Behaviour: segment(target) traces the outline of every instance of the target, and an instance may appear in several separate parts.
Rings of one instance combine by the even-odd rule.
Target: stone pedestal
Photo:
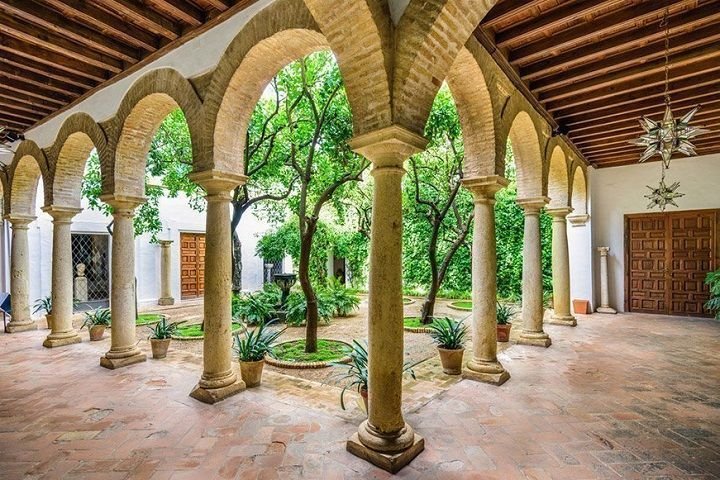
[[[52,323],[52,330],[43,343],[43,346],[50,348],[72,344],[81,342],[81,338],[73,327],[73,281],[71,239],[71,230],[72,218],[81,211],[80,209],[52,206],[43,210],[53,217],[52,282]]]
[[[173,242],[172,240],[160,240],[159,242],[161,250],[161,286],[160,290],[161,294],[158,300],[158,305],[173,305],[174,301],[171,290],[171,267],[172,263],[171,256],[171,246]]]
[[[462,184],[473,194],[474,204],[474,214],[472,256],[472,335],[473,347],[472,356],[462,374],[464,378],[497,385],[501,385],[511,377],[497,359],[497,266],[494,205],[496,192],[508,185],[508,180],[498,176],[488,176],[465,179]]]
[[[618,312],[609,305],[609,289],[608,266],[608,259],[609,247],[600,246],[598,250],[600,254],[600,268],[601,292],[600,306],[595,310],[599,313],[611,314],[615,314]]]
[[[145,361],[147,356],[141,352],[137,345],[136,332],[135,283],[134,269],[135,259],[135,242],[133,225],[134,209],[144,202],[144,198],[113,195],[101,198],[113,207],[112,264],[111,299],[110,303],[112,320],[111,339],[111,348],[100,360],[100,365],[110,370]]]
[[[233,173],[208,171],[192,174],[191,179],[203,187],[207,193],[205,269],[204,314],[203,372],[197,386],[191,391],[190,396],[203,402],[213,404],[237,393],[245,388],[244,382],[238,378],[233,366],[231,351],[232,340],[231,331],[231,305],[232,283],[230,212],[230,202],[233,189],[237,186],[246,183],[247,177]]]
[[[356,137],[350,143],[352,148],[372,162],[374,182],[371,233],[368,310],[368,352],[369,356],[368,401],[368,419],[359,426],[358,433],[347,442],[348,451],[388,471],[395,472],[411,461],[424,447],[424,442],[404,420],[402,413],[402,373],[404,359],[403,348],[402,251],[402,178],[404,174],[403,163],[412,154],[424,150],[427,140],[397,125]]]
[[[13,333],[37,329],[36,323],[32,320],[30,312],[29,289],[29,265],[28,234],[29,224],[35,220],[34,216],[14,214],[6,217],[11,223],[12,233],[10,276],[11,304],[11,319],[7,326],[7,333]]]
[[[516,201],[524,210],[523,268],[522,281],[522,309],[523,329],[518,340],[519,344],[544,347],[548,347],[552,344],[549,335],[543,331],[543,297],[541,259],[540,226],[539,218],[540,210],[550,201],[546,196],[537,198],[521,199]]]
[[[552,263],[553,285],[553,313],[546,323],[569,326],[577,326],[576,318],[571,314],[570,297],[570,277],[569,254],[567,231],[567,216],[572,211],[572,207],[556,207],[546,209],[553,219],[552,228]]]

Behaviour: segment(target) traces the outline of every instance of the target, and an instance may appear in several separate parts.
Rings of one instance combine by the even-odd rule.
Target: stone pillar
[[[203,402],[213,404],[237,393],[244,389],[245,385],[233,368],[231,324],[231,303],[232,287],[231,274],[232,270],[231,257],[230,203],[233,189],[247,181],[246,176],[223,172],[206,171],[192,174],[191,179],[203,187],[207,193],[204,308],[203,372],[198,384],[189,395],[194,398]]]
[[[463,377],[497,385],[501,385],[511,377],[497,359],[497,267],[494,206],[496,193],[508,185],[508,181],[500,176],[487,176],[465,179],[462,184],[473,194],[474,204],[474,215],[472,256],[472,336],[473,348],[472,357],[463,371]]]
[[[158,300],[158,305],[174,305],[174,298],[172,297],[171,284],[171,246],[173,242],[172,240],[160,240],[159,242],[161,250],[161,286],[160,290],[161,292],[160,297]]]
[[[600,246],[598,250],[600,254],[600,265],[601,295],[600,306],[595,310],[599,313],[614,314],[618,312],[609,305],[609,289],[608,266],[608,259],[609,247]]]
[[[111,348],[100,360],[100,365],[106,368],[113,369],[145,361],[147,356],[139,350],[137,343],[136,335],[135,256],[135,242],[133,222],[134,210],[146,200],[141,197],[128,197],[115,195],[101,197],[101,199],[113,207],[113,222],[111,272],[111,295],[110,304],[112,321],[111,336]]]
[[[577,326],[576,318],[571,314],[569,253],[567,231],[567,216],[572,211],[572,207],[557,207],[546,209],[553,219],[552,228],[552,264],[553,286],[553,314],[547,323],[570,326]]]
[[[551,345],[551,340],[548,334],[543,331],[543,296],[541,258],[540,223],[539,219],[540,211],[550,200],[546,197],[536,197],[538,198],[520,199],[516,201],[524,209],[524,233],[522,287],[522,307],[523,329],[517,343],[527,345],[547,347]]]
[[[13,333],[37,329],[37,326],[31,317],[30,311],[29,288],[29,266],[28,233],[29,225],[36,217],[29,215],[11,214],[6,217],[11,223],[12,233],[10,277],[11,309],[11,320],[7,325],[7,333]]]
[[[52,329],[42,345],[49,348],[77,343],[81,343],[81,338],[73,327],[73,272],[72,265],[71,232],[72,219],[81,209],[53,206],[43,209],[53,217],[52,279]]]
[[[424,441],[404,420],[402,413],[402,372],[404,360],[404,344],[402,286],[402,195],[401,183],[404,172],[403,163],[411,155],[425,149],[427,140],[396,125],[356,137],[349,143],[353,149],[370,160],[373,165],[372,173],[374,180],[370,256],[368,314],[368,351],[369,355],[368,392],[369,407],[368,419],[361,424],[358,431],[347,442],[347,451],[391,472],[397,472],[424,449]]]

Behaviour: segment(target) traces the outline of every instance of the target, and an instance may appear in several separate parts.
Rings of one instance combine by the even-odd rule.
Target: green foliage
[[[136,326],[147,325],[156,323],[162,320],[165,316],[161,314],[157,313],[142,313],[137,316],[136,321]]]
[[[503,325],[510,324],[512,319],[517,313],[514,307],[510,304],[501,302],[497,302],[496,316],[496,320],[498,325]]]
[[[269,300],[267,296],[261,293],[244,293],[237,295],[233,295],[232,312],[233,318],[243,320],[246,324],[253,325],[264,323],[270,319],[271,313],[274,308],[275,303]]]
[[[240,361],[247,362],[253,362],[263,360],[266,354],[270,352],[277,340],[285,330],[285,328],[278,330],[273,330],[266,328],[273,323],[273,321],[266,323],[260,323],[258,327],[251,331],[244,326],[243,327],[242,337],[239,333],[234,335],[233,348]]]
[[[36,314],[42,311],[49,315],[53,314],[52,313],[52,300],[51,296],[47,296],[39,299],[34,303],[34,307],[33,314]]]
[[[270,353],[271,356],[280,360],[290,362],[325,362],[338,361],[347,356],[351,352],[351,347],[346,343],[334,340],[319,339],[317,351],[312,353],[305,352],[305,339],[299,339],[280,344],[274,347]]]
[[[96,325],[111,326],[111,314],[110,309],[104,308],[99,308],[94,310],[90,311],[84,313],[85,317],[81,328],[89,328]]]
[[[338,280],[332,277],[329,281],[324,293],[326,293],[335,310],[334,314],[341,317],[345,317],[358,308],[360,304],[360,298],[356,293],[349,289]]]
[[[422,323],[422,319],[419,317],[412,316],[414,317],[405,317],[403,323],[404,327],[415,328],[428,328],[428,326],[433,323],[427,324]]]
[[[307,310],[307,302],[304,294],[300,291],[292,291],[288,297],[286,308],[286,321],[289,325],[300,326],[304,324],[306,320]],[[336,309],[331,297],[324,290],[318,290],[316,294],[317,296],[319,320],[329,325],[331,319],[334,314]]]
[[[198,323],[199,324],[182,325],[178,327],[174,336],[182,338],[199,338],[204,337],[204,333],[203,329],[202,324]],[[231,323],[231,331],[236,332],[242,328],[242,324],[235,322]]]
[[[463,310],[470,311],[472,310],[472,302],[470,301],[455,301],[457,302],[453,302],[449,305],[457,309]]]
[[[436,318],[427,326],[431,330],[430,335],[439,348],[454,350],[462,349],[466,340],[468,330],[466,325],[461,321],[454,320],[448,317]]]
[[[711,299],[705,304],[705,308],[710,312],[715,313],[716,319],[720,319],[720,270],[716,270],[716,271],[708,273],[705,279],[705,283],[710,287],[710,291]]]
[[[159,339],[157,340],[167,339],[171,338],[175,333],[178,328],[181,324],[185,323],[185,321],[174,322],[168,323],[167,318],[163,316],[160,321],[154,325],[146,327],[151,331],[149,338],[152,339]]]

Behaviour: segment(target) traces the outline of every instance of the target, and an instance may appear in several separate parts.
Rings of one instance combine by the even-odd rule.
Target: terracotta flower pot
[[[89,331],[90,341],[98,341],[103,339],[104,334],[106,326],[104,325],[94,325],[89,328]]]
[[[576,314],[587,314],[591,313],[590,310],[590,305],[588,300],[579,299],[575,299],[572,301],[573,309]]]
[[[49,314],[46,314],[46,320],[48,328],[48,329],[52,330],[53,322],[53,317],[51,313],[47,313]]]
[[[360,388],[359,392],[364,404],[366,414],[368,411],[368,390],[365,388]]]
[[[508,342],[510,337],[510,332],[513,325],[509,323],[507,324],[497,324],[497,342]]]
[[[164,339],[159,339],[151,338],[150,340],[153,358],[156,359],[161,359],[166,357],[167,353],[171,340],[170,338]]]
[[[248,388],[259,386],[261,383],[262,375],[264,364],[264,359],[259,361],[250,362],[240,361],[241,378],[245,383]]]
[[[462,363],[464,352],[464,348],[460,349],[451,350],[438,347],[438,349],[444,373],[451,375],[459,375],[462,371]]]

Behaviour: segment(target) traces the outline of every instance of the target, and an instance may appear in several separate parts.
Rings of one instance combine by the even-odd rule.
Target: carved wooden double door
[[[181,269],[181,299],[197,298],[204,294],[204,274],[205,252],[205,234],[181,232],[180,237]]]

